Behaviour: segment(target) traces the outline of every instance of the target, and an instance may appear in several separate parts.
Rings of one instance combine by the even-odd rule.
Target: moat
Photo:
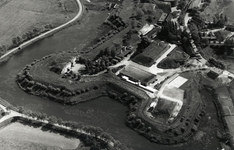
[[[49,54],[64,51],[64,49],[72,50],[85,45],[78,45],[77,39],[80,35],[72,31],[77,27],[75,26],[58,33],[53,36],[38,42],[28,47],[23,51],[16,54],[7,62],[1,65],[0,82],[1,80],[1,89],[0,96],[3,98],[8,100],[11,104],[23,106],[33,110],[47,113],[49,115],[54,115],[65,120],[81,121],[87,124],[99,126],[110,133],[116,138],[128,146],[132,147],[137,150],[147,149],[151,150],[156,149],[176,149],[194,149],[217,149],[218,145],[218,141],[216,138],[216,132],[208,133],[207,128],[215,124],[218,125],[217,121],[215,108],[213,106],[212,99],[207,93],[203,93],[204,98],[209,108],[207,114],[204,118],[198,131],[198,134],[201,130],[204,134],[200,141],[195,142],[191,140],[185,144],[181,144],[172,146],[165,146],[151,143],[146,139],[133,130],[129,128],[125,125],[126,112],[127,108],[116,101],[108,98],[102,98],[85,103],[79,104],[75,106],[64,106],[55,102],[42,99],[36,96],[29,95],[20,89],[15,82],[16,74],[26,65],[30,63],[35,59],[39,59]],[[212,119],[207,119],[209,115]],[[104,122],[99,120],[106,120]]]

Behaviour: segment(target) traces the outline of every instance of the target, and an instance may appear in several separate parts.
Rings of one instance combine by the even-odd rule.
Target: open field
[[[0,41],[0,46],[3,45],[7,48],[12,45],[12,39],[16,37],[23,39],[23,35],[25,35],[28,31],[32,31],[36,28],[42,31],[44,30],[45,25],[51,25],[55,27],[64,23],[72,19],[76,14],[78,10],[75,0],[32,0],[2,0],[0,3],[0,18],[1,22],[0,33],[1,34]]]
[[[228,17],[228,21],[229,23],[233,23],[234,21],[233,12],[234,14],[233,6],[234,8],[234,1],[230,0],[211,0],[211,2],[205,9],[201,14],[202,17],[208,21],[213,21],[213,18],[215,14],[218,14],[222,13]]]
[[[6,127],[0,130],[1,137],[0,139],[4,141],[11,141],[11,143],[13,146],[21,143],[21,142],[30,143],[36,143],[36,145],[40,144],[51,147],[57,147],[65,149],[74,149],[78,147],[80,143],[81,142],[77,139],[75,139],[67,138],[63,136],[52,132],[46,131],[42,131],[41,128],[35,128],[30,126],[24,125],[20,123],[16,122],[17,123],[13,123]],[[3,146],[8,146],[4,144],[3,144]],[[34,144],[33,145],[33,150],[34,148]]]
[[[227,4],[229,5],[225,7],[224,10],[224,14],[227,15],[228,21],[229,24],[233,24],[234,22],[234,14],[233,16],[234,12],[234,8],[233,10],[234,6],[234,1],[232,0],[231,3]]]

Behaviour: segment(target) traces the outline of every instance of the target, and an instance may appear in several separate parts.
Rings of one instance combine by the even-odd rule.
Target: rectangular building
[[[119,75],[122,77],[128,77],[128,79],[134,82],[137,82],[142,85],[147,86],[151,83],[153,82],[156,77],[155,75],[151,73],[136,67],[132,66],[133,65],[129,65],[127,66],[123,69],[121,71]]]

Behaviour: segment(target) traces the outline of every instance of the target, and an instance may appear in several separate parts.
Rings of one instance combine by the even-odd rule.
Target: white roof
[[[155,26],[153,24],[149,25],[150,24],[145,24],[139,32],[141,33],[139,34],[145,35],[152,30]]]

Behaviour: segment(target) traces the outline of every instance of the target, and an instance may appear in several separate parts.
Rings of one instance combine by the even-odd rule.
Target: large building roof
[[[149,45],[143,52],[133,58],[132,61],[133,61],[139,64],[149,67],[153,65],[158,58],[170,48],[170,47],[167,43],[160,41],[155,41]]]
[[[133,65],[129,65],[125,67],[120,73],[121,74],[136,80],[141,82],[143,83],[147,83],[151,81],[155,76],[155,75],[151,73],[136,67],[132,66]]]

